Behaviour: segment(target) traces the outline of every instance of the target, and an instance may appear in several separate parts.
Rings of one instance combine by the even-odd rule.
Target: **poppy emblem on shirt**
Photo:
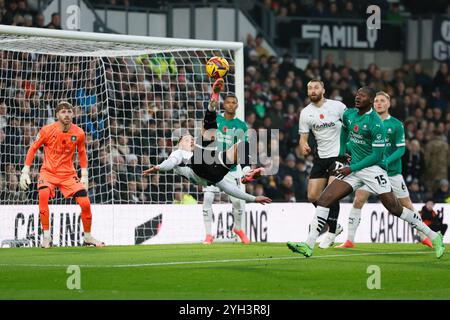
[[[77,139],[76,136],[71,136],[71,140],[72,142],[76,142]]]
[[[223,128],[223,132],[227,132],[228,129],[227,126],[224,126]]]
[[[359,128],[357,124],[355,125],[353,130],[355,131],[353,132],[358,132]]]
[[[324,114],[320,114],[319,117],[322,121],[325,117]]]

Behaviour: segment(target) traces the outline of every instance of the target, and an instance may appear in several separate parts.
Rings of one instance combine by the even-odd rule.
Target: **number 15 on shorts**
[[[387,181],[384,175],[378,175],[380,176],[376,176],[375,178],[380,186],[385,186],[387,182]]]

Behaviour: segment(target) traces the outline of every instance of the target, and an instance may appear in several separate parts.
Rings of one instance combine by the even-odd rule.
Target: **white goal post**
[[[88,155],[90,183],[89,196],[93,205],[160,204],[170,204],[176,201],[178,191],[189,193],[200,201],[201,189],[182,180],[171,173],[158,175],[145,181],[140,172],[152,164],[163,160],[171,151],[171,134],[175,128],[186,127],[195,130],[202,117],[210,92],[212,81],[206,74],[204,65],[212,55],[224,56],[230,62],[230,72],[226,78],[224,92],[235,94],[239,100],[238,117],[244,121],[244,62],[243,43],[121,35],[20,27],[0,25],[0,170],[0,240],[17,237],[13,230],[18,221],[15,206],[33,205],[35,209],[33,224],[38,237],[39,221],[36,181],[43,158],[41,151],[36,154],[30,174],[33,180],[30,190],[26,192],[19,190],[18,181],[28,148],[42,126],[54,121],[54,109],[59,100],[67,100],[75,106],[75,123],[85,130]],[[74,201],[58,194],[50,203],[52,212],[52,205],[74,205]],[[14,216],[11,221],[6,215]]]

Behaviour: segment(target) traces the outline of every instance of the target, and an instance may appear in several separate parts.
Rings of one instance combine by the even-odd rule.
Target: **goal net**
[[[55,121],[55,108],[59,101],[66,100],[75,107],[74,123],[85,130],[89,171],[89,197],[93,205],[112,205],[125,216],[129,204],[176,204],[183,194],[189,194],[191,202],[201,203],[203,196],[201,188],[182,179],[171,172],[142,177],[142,171],[164,160],[172,151],[172,133],[178,128],[187,128],[195,132],[201,127],[203,116],[209,100],[212,81],[206,74],[205,63],[211,56],[218,55],[227,59],[231,69],[225,80],[224,93],[236,93],[241,105],[244,101],[243,86],[243,56],[241,43],[115,35],[5,26],[0,27],[0,239],[31,240],[33,245],[39,245],[41,236],[38,207],[37,179],[43,160],[43,147],[35,156],[30,174],[32,182],[29,191],[21,191],[19,185],[20,171],[24,163],[27,150],[36,137],[40,128]],[[79,245],[82,233],[79,211],[61,206],[57,215],[50,206],[52,234],[58,233],[59,240],[54,238],[55,245]],[[156,232],[162,222],[157,216],[135,228],[134,240],[119,241],[103,231],[103,240],[118,243],[141,243]],[[65,199],[58,190],[56,197],[50,200],[49,205],[72,205],[77,203],[72,199]],[[114,231],[126,218],[117,216],[117,221],[107,222]],[[101,223],[103,229],[108,228],[96,213],[94,208],[94,224]],[[238,109],[238,117],[243,119],[244,106]],[[80,176],[78,160],[74,164]],[[178,242],[177,238],[170,238],[169,242]],[[23,205],[34,205],[27,209],[23,209]],[[216,200],[225,199],[218,195]]]
[[[36,189],[37,177],[43,158],[42,148],[36,156],[32,168],[32,184],[29,192],[20,191],[18,181],[28,147],[35,138],[41,127],[55,121],[55,107],[59,101],[67,100],[75,107],[75,123],[85,130],[88,154],[90,183],[89,196],[92,204],[168,204],[176,202],[180,192],[192,195],[194,199],[201,201],[201,189],[170,173],[163,173],[144,178],[141,174],[149,165],[159,163],[172,152],[172,133],[177,127],[195,130],[200,124],[210,96],[211,80],[205,73],[205,63],[213,55],[223,56],[230,62],[230,71],[226,79],[225,92],[235,92],[235,51],[229,48],[222,48],[213,42],[201,42],[201,47],[194,41],[185,41],[178,43],[153,43],[149,37],[146,43],[132,43],[133,37],[122,36],[108,41],[69,39],[32,35],[0,34],[0,107],[1,125],[0,130],[1,148],[0,182],[2,193],[0,204],[37,204],[38,193]],[[71,199],[66,199],[59,193],[49,204],[63,204],[76,203]]]

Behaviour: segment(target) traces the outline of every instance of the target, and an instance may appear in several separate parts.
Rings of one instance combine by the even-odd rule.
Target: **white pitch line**
[[[275,261],[278,260],[292,260],[305,258],[301,256],[287,256],[285,257],[263,258],[233,259],[215,260],[184,261],[164,262],[145,263],[137,264],[100,265],[87,265],[77,264],[77,266],[85,268],[129,268],[142,267],[165,266],[181,265],[200,264],[226,263],[239,262]],[[416,252],[374,252],[360,253],[314,256],[306,259],[338,258],[343,257],[360,256],[383,255],[406,255],[427,254],[431,254],[435,252],[425,252],[420,251]],[[0,267],[67,267],[73,264],[0,264]]]

